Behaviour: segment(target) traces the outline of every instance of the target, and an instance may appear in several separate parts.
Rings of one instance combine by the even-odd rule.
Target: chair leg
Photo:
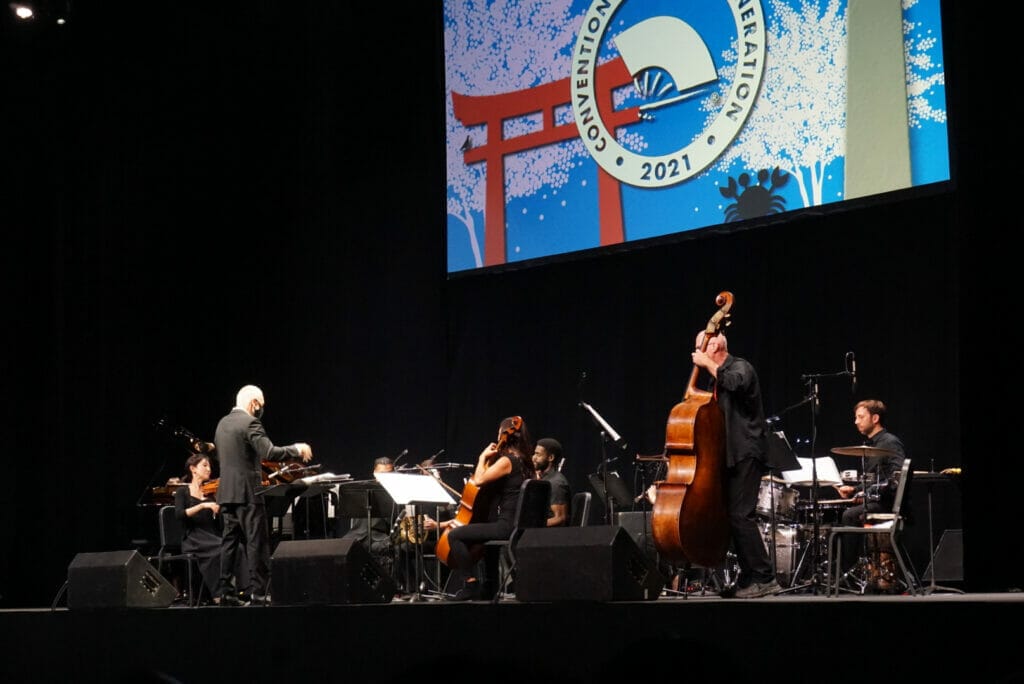
[[[839,592],[839,588],[841,564],[836,560],[834,560],[834,556],[837,557],[841,554],[842,544],[842,539],[830,534],[827,546],[827,553],[826,560],[829,573],[834,578],[829,583],[826,594],[828,596],[832,596],[832,590],[835,589],[835,595],[838,596]]]
[[[187,605],[190,607],[198,607],[199,603],[199,597],[200,591],[196,590],[193,580],[193,566],[196,562],[191,557],[186,559],[187,570],[188,592],[189,592]]]
[[[918,590],[917,581],[913,574],[909,571],[907,561],[904,560],[904,555],[901,549],[901,544],[898,540],[892,539],[893,553],[901,570],[902,576],[908,590],[911,595],[918,595]]]
[[[495,601],[500,601],[501,598],[507,597],[511,598],[514,592],[510,589],[514,580],[514,574],[516,566],[516,560],[511,549],[506,547],[503,557],[504,561],[504,567],[499,567],[500,572],[499,581],[495,595]]]

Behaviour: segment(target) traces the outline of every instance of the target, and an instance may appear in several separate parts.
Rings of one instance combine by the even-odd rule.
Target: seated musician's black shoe
[[[455,593],[450,600],[455,601],[462,601],[479,600],[482,595],[482,589],[479,581],[467,581],[464,586]]]

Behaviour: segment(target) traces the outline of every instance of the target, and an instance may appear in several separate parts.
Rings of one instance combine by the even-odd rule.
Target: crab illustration
[[[750,175],[745,172],[740,175],[738,181],[730,176],[728,186],[719,188],[724,198],[736,198],[736,202],[726,207],[725,212],[726,221],[729,222],[785,212],[785,198],[780,195],[773,194],[775,190],[785,186],[790,176],[776,166],[770,173],[771,183],[767,188],[765,184],[769,177],[769,172],[766,168],[757,172],[757,184],[750,185]],[[738,186],[742,186],[743,190],[738,192]]]

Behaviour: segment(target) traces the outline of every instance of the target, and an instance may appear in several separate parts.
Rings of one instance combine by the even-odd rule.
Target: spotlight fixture
[[[34,18],[35,14],[32,7],[28,5],[19,3],[10,3],[10,8],[18,19],[23,20],[30,20]]]
[[[8,3],[16,23],[33,23],[65,25],[70,19],[72,0],[17,0]]]

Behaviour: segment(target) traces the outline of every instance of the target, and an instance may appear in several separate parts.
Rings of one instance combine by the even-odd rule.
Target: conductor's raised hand
[[[296,443],[295,446],[298,450],[303,462],[307,463],[312,460],[313,456],[312,450],[309,444],[305,443]]]

